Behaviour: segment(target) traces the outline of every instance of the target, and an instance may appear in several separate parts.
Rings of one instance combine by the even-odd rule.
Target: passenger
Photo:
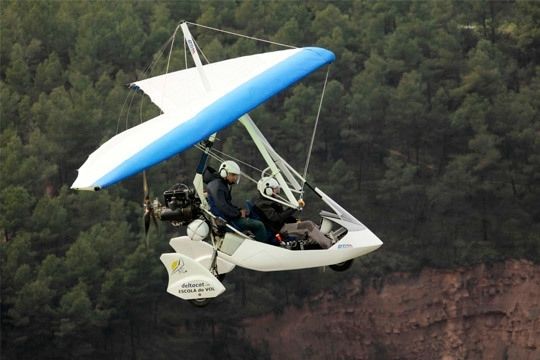
[[[255,239],[259,241],[266,241],[268,236],[264,225],[261,221],[248,218],[248,210],[235,206],[232,202],[231,187],[239,182],[240,173],[241,173],[239,165],[233,161],[228,160],[222,163],[219,168],[218,173],[209,174],[210,177],[207,182],[207,188],[209,204],[211,208],[211,212],[215,215],[221,217],[236,227],[239,231],[249,230],[255,235]]]
[[[297,221],[295,217],[296,209],[286,207],[268,198],[269,197],[275,197],[280,191],[279,183],[273,178],[266,177],[259,180],[258,188],[260,193],[258,198],[254,202],[255,209],[260,216],[263,222],[270,230],[276,234],[281,233],[286,233],[291,235],[306,236],[324,249],[331,247],[332,243],[331,239],[325,236],[314,222],[310,221]],[[304,207],[305,203],[301,198],[298,202],[300,207]]]

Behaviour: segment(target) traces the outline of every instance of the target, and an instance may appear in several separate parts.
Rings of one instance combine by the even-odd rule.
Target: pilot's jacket
[[[232,203],[231,188],[225,179],[221,178],[217,173],[207,171],[204,175],[204,181],[207,185],[208,200],[212,213],[223,218],[228,221],[239,218],[241,215],[240,208],[236,206]]]

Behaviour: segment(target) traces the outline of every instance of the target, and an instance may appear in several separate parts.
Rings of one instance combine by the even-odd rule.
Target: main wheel
[[[188,301],[194,306],[199,307],[204,307],[208,305],[211,302],[212,298],[203,298],[199,299],[193,299]]]
[[[351,259],[341,263],[335,264],[329,266],[331,269],[337,272],[342,272],[347,270],[351,267],[353,260],[354,259]]]
[[[188,301],[194,306],[199,307],[204,307],[208,305],[212,300],[214,298],[202,298],[198,299],[193,299]],[[220,282],[224,279],[226,274],[217,274],[216,277]]]

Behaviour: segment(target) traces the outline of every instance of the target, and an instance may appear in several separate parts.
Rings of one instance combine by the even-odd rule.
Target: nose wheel
[[[331,269],[337,272],[342,272],[347,270],[351,267],[353,260],[354,259],[351,259],[341,263],[335,264],[329,266]]]

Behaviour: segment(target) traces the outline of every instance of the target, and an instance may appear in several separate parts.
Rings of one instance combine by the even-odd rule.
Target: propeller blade
[[[157,217],[154,211],[152,211],[152,219],[154,224],[156,228],[160,228],[159,227],[157,220]]]
[[[146,171],[143,171],[143,186],[144,196],[143,205],[144,209],[143,218],[145,234],[145,240],[147,247],[149,238],[148,236],[151,223],[152,221],[157,229],[159,228],[156,214],[154,210],[154,204],[150,200],[148,181],[146,175]]]
[[[146,210],[143,216],[144,223],[145,235],[146,237],[148,234],[148,233],[150,225],[150,213],[147,211]]]
[[[149,190],[147,178],[145,169],[143,172],[143,183],[144,199],[146,203],[146,200],[149,200]]]
[[[157,228],[157,223],[153,209],[152,202],[151,204],[149,193],[149,189],[146,171],[143,171],[143,184],[144,198],[143,202],[144,212],[143,217],[145,233],[145,238],[148,242],[148,234],[150,226],[151,220],[152,219]]]

